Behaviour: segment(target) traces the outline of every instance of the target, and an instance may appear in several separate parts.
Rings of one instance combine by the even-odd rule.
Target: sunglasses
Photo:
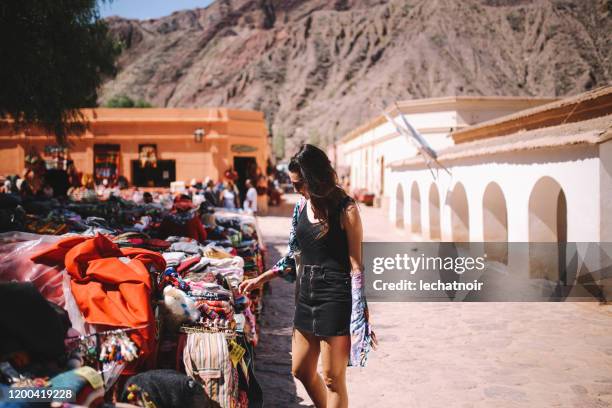
[[[300,181],[292,181],[292,183],[296,191],[299,191],[304,186],[305,182],[302,180],[298,180]]]

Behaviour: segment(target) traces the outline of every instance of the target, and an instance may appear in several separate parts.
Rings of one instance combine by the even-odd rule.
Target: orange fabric
[[[34,263],[44,264],[50,266],[62,265],[67,251],[76,245],[86,240],[86,237],[78,236],[70,237],[57,242],[52,246],[32,256],[31,259]]]
[[[60,241],[50,248],[32,257],[33,262],[58,265],[63,263],[71,278],[71,289],[76,302],[87,323],[119,327],[133,327],[149,326],[139,331],[139,336],[132,336],[144,354],[152,354],[154,347],[156,327],[150,300],[151,286],[149,267],[153,266],[159,271],[165,270],[165,260],[160,254],[145,249],[135,248],[121,248],[101,234],[93,238],[73,237]],[[130,259],[124,262],[118,258],[125,257]]]

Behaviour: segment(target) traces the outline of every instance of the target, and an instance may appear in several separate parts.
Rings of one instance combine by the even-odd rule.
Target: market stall
[[[95,202],[41,203],[44,209],[13,206],[12,228],[19,230],[0,234],[0,302],[15,313],[0,313],[0,329],[3,334],[0,346],[0,386],[3,393],[24,386],[45,390],[73,390],[72,403],[89,406],[120,402],[150,406],[174,406],[180,400],[183,406],[257,407],[263,405],[262,392],[254,373],[254,350],[258,342],[258,317],[262,308],[261,294],[258,290],[247,296],[238,292],[240,281],[263,272],[264,252],[255,217],[241,211],[229,211],[202,205],[196,208],[160,194],[155,203],[139,204],[117,197]],[[197,221],[204,230],[194,237],[164,234],[163,224],[169,220],[176,223]],[[161,391],[173,381],[185,385],[178,389]],[[23,330],[24,322],[37,330]]]

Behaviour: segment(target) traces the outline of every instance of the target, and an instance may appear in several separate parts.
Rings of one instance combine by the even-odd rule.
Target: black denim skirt
[[[325,268],[317,265],[305,265],[300,278],[294,318],[294,327],[321,337],[341,336],[350,334],[351,302],[351,281],[349,272]]]

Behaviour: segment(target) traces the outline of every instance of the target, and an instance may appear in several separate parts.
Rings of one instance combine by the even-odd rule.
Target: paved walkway
[[[366,369],[348,368],[348,383],[351,407],[462,407],[612,407],[612,307],[587,303],[370,303],[372,320],[380,342],[379,350],[372,353]],[[290,374],[291,331],[294,302],[292,284],[276,279],[271,284],[267,295],[256,364],[258,379],[262,384],[267,407],[296,407],[313,406],[305,390]],[[268,261],[274,262],[285,248],[290,222],[290,204],[260,218],[259,222],[269,249]],[[379,209],[361,207],[366,241],[400,241],[408,239],[405,233],[392,227]]]

